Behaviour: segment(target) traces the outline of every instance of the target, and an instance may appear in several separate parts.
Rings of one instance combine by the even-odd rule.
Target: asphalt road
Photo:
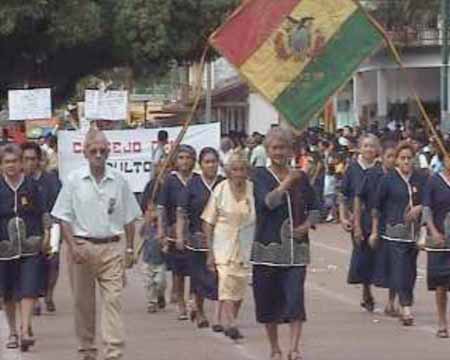
[[[306,360],[397,360],[401,359],[416,360],[450,360],[450,339],[442,340],[435,337],[435,318],[434,295],[426,290],[425,271],[425,254],[420,254],[419,275],[416,292],[416,327],[403,328],[396,319],[386,318],[382,313],[387,292],[376,289],[377,308],[374,314],[368,314],[359,308],[360,288],[347,285],[345,281],[350,253],[350,240],[337,225],[322,225],[312,236],[313,262],[309,269],[307,280],[307,301],[308,321],[305,326],[303,344]],[[213,334],[210,330],[198,330],[192,323],[176,321],[175,307],[170,306],[163,312],[151,315],[146,313],[142,274],[139,265],[128,273],[128,283],[124,296],[127,337],[126,360],[173,360],[177,359],[212,360],[246,359],[257,360],[270,359],[262,327],[255,322],[253,302],[250,286],[241,315],[241,329],[246,337],[244,341],[238,344],[233,343],[222,335]],[[38,340],[37,346],[28,355],[5,349],[0,343],[0,360],[25,359],[68,360],[77,359],[76,346],[73,327],[73,311],[66,270],[63,265],[62,276],[58,285],[56,296],[57,311],[55,315],[44,314],[34,322]],[[3,344],[8,334],[4,314],[0,311],[0,339]],[[287,328],[283,327],[281,334],[284,338],[283,344],[287,343]]]

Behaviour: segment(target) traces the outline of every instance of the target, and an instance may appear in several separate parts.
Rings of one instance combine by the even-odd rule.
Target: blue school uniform
[[[52,210],[62,186],[56,173],[52,172],[42,172],[39,177],[34,177],[38,187],[38,189],[44,201],[46,212],[51,213]],[[46,253],[41,255],[42,277],[42,295],[45,296],[50,283],[50,274],[58,274],[60,266],[60,257],[58,252],[49,258]]]
[[[15,189],[8,184],[4,177],[0,177],[0,295],[7,300],[20,300],[25,297],[37,298],[40,292],[42,275],[39,254],[41,248],[44,231],[42,217],[46,211],[45,204],[37,185],[33,179],[25,177],[20,185]]]
[[[357,192],[357,196],[361,199],[362,206],[364,207],[366,213],[372,214],[373,210],[375,209],[377,196],[377,192],[376,190],[385,174],[383,167],[380,164],[372,168],[368,169],[360,188]],[[386,241],[381,235],[384,234],[384,218],[380,218],[379,227],[379,234],[380,234],[377,248],[375,250],[375,261],[373,273],[372,282],[376,287],[389,288],[388,275],[388,262],[389,264],[388,256],[389,254]],[[372,225],[370,220],[370,226]]]
[[[434,291],[438,287],[443,287],[450,290],[450,182],[441,174],[437,174],[432,176],[426,186],[423,200],[424,212],[427,213],[429,211],[433,221],[438,231],[445,236],[445,245],[442,247],[437,247],[434,243],[434,239],[429,238],[426,245],[427,257],[427,282],[429,291]]]
[[[209,271],[207,267],[207,258],[209,247],[203,232],[201,216],[207,204],[213,190],[224,178],[219,176],[211,186],[206,182],[202,176],[195,176],[189,180],[185,190],[180,198],[179,206],[183,207],[187,213],[188,225],[188,230],[186,247],[189,252],[191,282],[193,291],[204,298],[207,298],[214,301],[218,301],[218,296],[217,275]]]
[[[293,228],[301,225],[311,216],[318,220],[319,216],[319,207],[314,190],[310,184],[307,175],[303,174],[296,187],[283,194],[279,204],[267,204],[267,196],[280,185],[280,181],[270,168],[257,168],[253,175],[254,189],[257,218],[255,238],[252,249],[251,260],[253,267],[253,289],[257,321],[261,323],[288,322],[296,320],[306,321],[306,314],[304,300],[304,283],[306,275],[306,268],[310,261],[309,235],[297,237],[292,233]]]
[[[165,221],[166,235],[174,239],[176,238],[176,227],[177,209],[179,206],[180,198],[182,197],[187,185],[176,171],[174,171],[166,178],[157,197],[157,206],[165,210],[166,217]],[[189,276],[189,259],[187,251],[180,251],[175,248],[175,243],[171,243],[169,246],[169,252],[167,256],[167,261],[168,269],[172,270],[176,275]],[[199,175],[193,173],[192,177],[198,177]]]
[[[355,244],[354,240],[347,282],[350,284],[363,284],[368,285],[372,284],[375,266],[375,251],[369,245],[367,240],[371,232],[371,215],[367,207],[363,207],[361,213],[361,225],[364,238],[361,244]],[[362,164],[358,161],[353,161],[349,166],[344,175],[342,183],[341,193],[342,199],[346,204],[348,209],[353,210],[354,202],[356,196],[364,181],[366,174],[370,168],[364,168]],[[352,238],[353,241],[353,233]]]
[[[47,212],[51,212],[61,189],[61,183],[55,173],[43,172],[40,177],[34,179],[38,185],[39,190],[42,194],[45,204]]]
[[[392,170],[384,177],[381,180],[378,191],[376,208],[385,220],[385,229],[383,237],[387,242],[389,256],[388,273],[388,281],[391,289],[395,291],[399,297],[400,306],[411,306],[413,303],[413,294],[417,273],[417,260],[418,250],[416,244],[416,240],[420,230],[419,223],[415,224],[407,224],[405,221],[405,214],[410,207],[422,204],[423,192],[426,180],[426,177],[415,171],[408,179],[402,176],[398,170]]]

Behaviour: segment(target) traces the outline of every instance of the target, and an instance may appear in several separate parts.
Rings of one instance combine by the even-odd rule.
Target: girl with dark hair
[[[414,299],[413,295],[417,272],[417,260],[418,250],[416,242],[420,233],[420,224],[419,219],[422,212],[422,200],[426,178],[414,169],[413,163],[415,154],[413,146],[408,143],[401,143],[396,150],[396,168],[382,178],[378,188],[374,214],[379,219],[383,219],[385,227],[383,237],[386,241],[389,255],[388,270],[388,282],[390,289],[398,295],[401,311],[401,320],[404,326],[413,326],[414,320],[411,309]],[[375,239],[379,232],[377,228],[373,235]]]
[[[387,140],[382,146],[383,151],[382,156],[382,164],[377,165],[367,171],[367,173],[357,193],[355,204],[355,233],[362,234],[361,215],[361,207],[364,207],[371,215],[370,233],[368,239],[369,244],[375,251],[375,267],[372,280],[375,286],[389,289],[389,296],[385,311],[386,315],[395,317],[397,313],[394,306],[395,298],[395,292],[390,288],[388,280],[388,255],[387,242],[382,238],[378,240],[378,231],[382,236],[384,233],[384,219],[378,219],[378,217],[373,215],[373,211],[376,204],[376,189],[382,178],[395,167],[395,157],[396,143]]]
[[[185,247],[189,250],[191,287],[195,297],[195,301],[196,309],[193,313],[192,320],[196,319],[198,328],[204,328],[209,327],[209,322],[205,316],[204,307],[204,298],[217,302],[218,299],[217,277],[215,273],[210,271],[207,266],[207,255],[210,250],[202,227],[202,221],[201,216],[212,193],[215,188],[224,178],[218,174],[219,166],[219,153],[214,148],[206,147],[200,152],[199,159],[199,163],[201,170],[201,175],[193,177],[188,181],[185,191],[181,193],[179,205],[184,211],[184,216],[179,216],[177,224],[178,237],[183,239]],[[224,331],[221,321],[221,304],[217,303],[214,322],[212,328],[214,332],[220,332]]]
[[[435,292],[438,322],[437,338],[449,338],[447,318],[447,293],[450,288],[450,164],[448,160],[444,158],[444,162],[445,170],[432,176],[427,183],[423,200],[423,219],[428,228],[430,236],[426,244],[426,248],[428,260],[427,265],[427,277],[428,289]]]
[[[195,166],[196,160],[196,152],[190,145],[181,145],[178,151],[175,162],[175,169],[165,180],[158,194],[157,204],[158,220],[158,237],[162,243],[162,247],[168,247],[167,264],[173,275],[173,289],[178,305],[178,320],[188,320],[187,309],[185,299],[185,279],[189,274],[189,263],[187,253],[184,247],[183,239],[177,237],[176,224],[178,216],[183,215],[179,206],[179,194],[184,191],[189,180],[194,176],[192,172]]]

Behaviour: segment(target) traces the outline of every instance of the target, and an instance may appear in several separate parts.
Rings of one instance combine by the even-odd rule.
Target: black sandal
[[[200,320],[199,318],[197,325],[198,328],[200,329],[209,328],[210,326],[209,320],[205,319]]]
[[[47,312],[52,313],[56,311],[56,307],[54,302],[55,301],[51,300],[46,301],[48,300],[45,301],[46,305]]]
[[[410,327],[414,325],[414,318],[411,316],[407,316],[409,317],[402,316],[400,319],[401,322],[403,326],[408,327]]]
[[[439,329],[436,334],[436,337],[443,339],[449,338],[449,334],[447,329]]]
[[[370,298],[363,300],[360,305],[362,306],[361,307],[367,310],[368,312],[373,313],[375,309],[375,303],[373,298]]]
[[[9,349],[18,349],[19,345],[19,336],[16,334],[11,334],[9,337],[7,342],[6,343],[6,348]]]
[[[218,324],[214,324],[212,327],[212,331],[216,333],[220,333],[224,332],[224,327],[222,325]]]
[[[239,340],[244,338],[244,336],[242,335],[237,327],[230,327],[229,329],[225,330],[225,335],[231,339],[235,341]]]
[[[35,345],[35,340],[30,338],[21,338],[20,344],[20,348],[21,352],[28,352],[29,348]]]

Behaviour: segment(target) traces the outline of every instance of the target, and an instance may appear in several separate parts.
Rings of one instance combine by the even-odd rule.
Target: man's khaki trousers
[[[96,283],[98,284],[101,300],[101,333],[105,348],[105,360],[122,359],[124,343],[124,333],[122,315],[122,293],[124,282],[124,266],[123,251],[120,243],[101,244],[97,245],[87,241],[76,239],[86,259],[82,264],[75,264],[69,251],[69,272],[74,301],[75,325],[76,334],[79,344],[79,350],[82,355],[90,355],[94,358],[98,355],[95,343],[96,325]]]

